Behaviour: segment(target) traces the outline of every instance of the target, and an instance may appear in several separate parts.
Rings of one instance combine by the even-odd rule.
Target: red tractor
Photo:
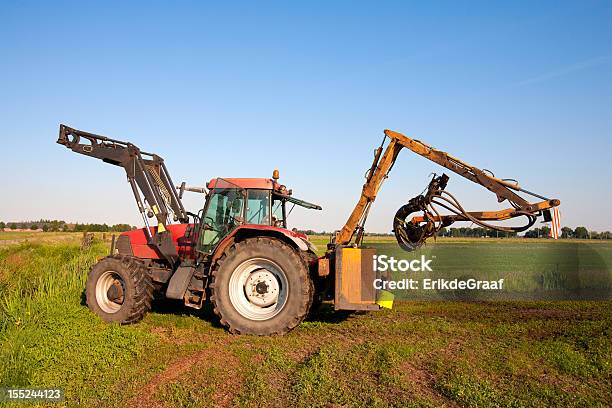
[[[191,214],[194,222],[158,226],[148,229],[139,229],[122,234],[116,241],[114,255],[100,262],[92,271],[88,279],[87,294],[89,306],[105,320],[125,322],[138,321],[148,309],[154,291],[165,294],[167,298],[184,300],[186,306],[200,309],[207,298],[207,288],[215,311],[222,323],[235,333],[252,333],[259,334],[284,333],[299,324],[308,312],[314,299],[312,268],[318,259],[307,236],[287,229],[287,202],[318,210],[322,207],[293,198],[288,190],[275,179],[254,179],[213,179],[207,184],[208,192],[203,210],[198,214]],[[166,255],[149,242],[158,232],[164,228],[170,238]],[[137,295],[133,297],[129,294],[131,284]],[[133,306],[125,305],[127,299],[134,299]]]
[[[534,224],[537,216],[550,217],[549,208],[559,205],[559,200],[551,200],[520,188],[517,183],[499,179],[452,156],[398,133],[386,130],[383,144],[377,149],[359,200],[347,221],[328,244],[326,254],[318,258],[307,236],[287,229],[288,204],[321,211],[320,206],[292,197],[292,191],[278,183],[278,171],[274,170],[273,179],[256,178],[212,179],[205,188],[175,186],[161,157],[142,151],[135,145],[60,125],[58,142],[74,151],[124,168],[145,225],[142,229],[122,233],[112,246],[110,255],[97,263],[89,273],[86,286],[87,305],[106,322],[132,323],[140,320],[150,308],[154,296],[182,300],[186,306],[198,309],[209,299],[220,320],[231,332],[264,335],[285,333],[297,326],[308,314],[313,304],[332,299],[336,310],[378,310],[383,303],[372,283],[377,277],[372,264],[375,249],[361,247],[365,224],[370,207],[402,148],[407,148],[492,191],[500,202],[508,200],[513,208],[491,212],[466,212],[454,197],[445,191],[448,178],[445,174],[433,178],[425,193],[412,199],[397,212],[392,223],[397,240],[402,249],[414,250],[444,227],[456,221],[467,221],[502,231],[522,231]],[[184,191],[203,192],[206,196],[205,207],[196,214],[185,211],[181,201]],[[525,216],[528,222],[522,227],[506,227],[490,224],[489,220],[502,220]],[[545,201],[531,204],[513,191],[534,195]],[[441,215],[434,204],[451,210],[451,214]],[[418,211],[423,215],[408,218]],[[390,141],[382,153],[386,138]],[[155,225],[149,225],[149,219],[155,219]]]

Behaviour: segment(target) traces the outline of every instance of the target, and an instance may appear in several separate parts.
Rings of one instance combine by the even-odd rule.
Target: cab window
[[[248,190],[247,206],[246,213],[246,218],[245,222],[249,224],[270,225],[270,190],[260,190],[255,189],[251,190]]]

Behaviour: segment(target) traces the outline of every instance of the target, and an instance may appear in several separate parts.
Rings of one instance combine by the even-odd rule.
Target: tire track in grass
[[[183,379],[188,378],[192,369],[197,367],[199,372],[204,372],[209,368],[222,366],[227,375],[222,386],[216,386],[213,396],[213,406],[229,406],[236,392],[241,388],[241,377],[238,373],[240,365],[238,358],[228,351],[228,346],[236,340],[229,338],[206,349],[178,358],[141,388],[136,395],[127,402],[126,407],[131,408],[156,408],[166,406],[164,402],[156,398],[160,390],[169,384],[179,382]]]
[[[422,362],[418,363],[416,362],[406,361],[399,365],[400,378],[406,378],[410,388],[414,395],[424,399],[426,401],[432,401],[436,406],[445,407],[459,407],[458,403],[449,399],[438,391],[436,388],[436,377],[426,368]]]

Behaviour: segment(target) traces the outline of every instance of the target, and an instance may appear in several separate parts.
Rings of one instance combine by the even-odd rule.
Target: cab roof
[[[232,184],[241,188],[248,189],[259,189],[276,190],[280,190],[281,185],[275,182],[274,180],[265,178],[215,178],[210,180],[207,184],[207,189],[212,189],[216,187],[218,182],[221,184],[224,181]]]
[[[311,209],[322,210],[321,206],[298,199],[291,196],[291,190],[287,190],[286,186],[279,183],[272,179],[260,178],[216,178],[211,180],[206,184],[209,190],[217,188],[234,188],[236,187],[244,189],[257,189],[270,190],[287,201],[300,206]]]

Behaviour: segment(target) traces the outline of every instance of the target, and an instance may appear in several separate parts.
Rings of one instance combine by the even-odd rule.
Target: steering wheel
[[[199,222],[199,215],[188,211],[187,210],[186,214],[191,217],[193,218],[195,224],[198,224]]]

